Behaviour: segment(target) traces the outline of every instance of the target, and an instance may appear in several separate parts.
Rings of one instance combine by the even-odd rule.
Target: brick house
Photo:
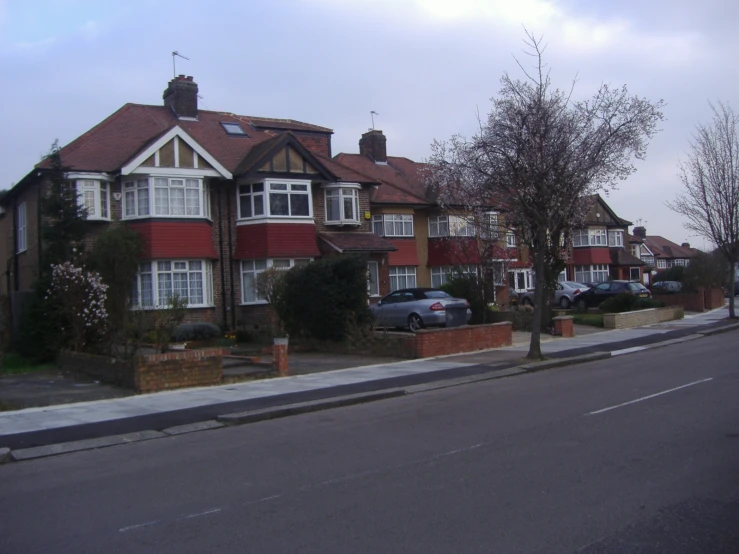
[[[630,252],[627,240],[629,222],[617,216],[600,195],[595,195],[591,206],[581,226],[573,231],[572,252],[567,264],[566,275],[569,279],[579,282],[600,282],[612,279],[637,281],[641,281],[644,262]]]
[[[266,301],[258,296],[255,285],[257,275],[269,267],[290,268],[322,256],[353,252],[365,253],[376,265],[386,267],[389,255],[397,247],[371,230],[370,196],[374,182],[331,160],[331,129],[292,120],[244,116],[198,109],[198,87],[191,77],[179,76],[170,81],[163,95],[163,106],[127,104],[59,151],[69,181],[75,185],[95,232],[119,221],[140,233],[145,253],[134,288],[132,305],[142,308],[156,308],[172,293],[188,298],[188,319],[212,321],[226,328],[260,324],[266,321]],[[0,234],[6,267],[0,293],[12,297],[29,290],[37,277],[41,252],[39,203],[50,167],[44,160],[0,200]],[[380,283],[379,294],[388,292],[387,283]]]
[[[477,272],[482,263],[496,263],[501,269],[493,273],[497,276],[496,297],[499,302],[507,302],[506,270],[520,262],[514,234],[492,237],[496,254],[481,255],[481,248],[491,244],[488,239],[482,245],[479,239],[480,226],[470,222],[470,214],[460,210],[443,210],[437,205],[435,192],[428,187],[423,178],[424,164],[406,158],[387,155],[387,140],[381,130],[371,130],[361,136],[358,154],[340,153],[333,158],[336,164],[362,176],[373,190],[370,199],[373,231],[391,243],[397,250],[388,254],[388,268],[379,268],[379,281],[384,284],[386,279],[390,290],[415,286],[438,287],[447,282],[454,271]],[[498,234],[498,213],[492,208],[485,216]],[[377,300],[380,294],[373,285],[371,289],[371,300]],[[370,276],[374,275],[378,268],[370,267]],[[521,267],[528,267],[526,263],[520,263]]]
[[[633,228],[633,234],[635,242],[641,243],[641,251],[647,251],[646,257],[642,256],[642,258],[645,262],[647,272],[661,272],[675,266],[682,267],[687,267],[692,259],[698,254],[699,250],[693,248],[686,242],[679,245],[659,235],[647,235],[645,226],[638,226]]]

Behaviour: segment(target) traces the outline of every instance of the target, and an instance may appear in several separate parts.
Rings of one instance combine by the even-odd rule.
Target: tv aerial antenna
[[[371,114],[372,126],[371,130],[375,130],[374,115],[380,115],[379,113],[373,110],[369,113]]]
[[[186,57],[182,55],[177,51],[174,51],[170,54],[172,55],[173,71],[173,78],[176,78],[176,73],[175,58],[178,57],[182,58],[186,60],[191,61]]]

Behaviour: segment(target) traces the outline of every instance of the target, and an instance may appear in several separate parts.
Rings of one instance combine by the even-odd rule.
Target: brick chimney
[[[197,98],[198,90],[198,86],[193,80],[192,76],[179,75],[170,81],[167,88],[163,94],[164,105],[169,106],[178,118],[189,118],[196,119],[198,114]]]
[[[681,247],[688,249],[690,249],[691,248],[690,243],[686,242],[683,242],[681,245]]]
[[[386,144],[386,138],[381,130],[371,130],[363,134],[359,142],[359,150],[361,155],[367,155],[376,163],[387,163]]]
[[[633,228],[633,235],[639,238],[644,239],[646,238],[646,228],[642,226],[638,226]]]

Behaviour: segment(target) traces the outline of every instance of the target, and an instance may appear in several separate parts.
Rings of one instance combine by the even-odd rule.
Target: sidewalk
[[[268,408],[297,402],[312,401],[344,395],[417,385],[436,381],[496,372],[518,365],[528,350],[528,343],[522,345],[519,337],[513,346],[486,351],[435,358],[387,363],[213,387],[188,389],[114,399],[21,410],[13,412],[0,412],[0,446],[23,447],[169,427],[208,420],[227,413]],[[684,319],[640,328],[595,332],[569,339],[542,336],[542,352],[549,357],[567,357],[596,352],[610,352],[614,355],[642,349],[647,344],[694,334],[700,331],[727,324],[728,310],[723,308],[710,312],[688,316]]]

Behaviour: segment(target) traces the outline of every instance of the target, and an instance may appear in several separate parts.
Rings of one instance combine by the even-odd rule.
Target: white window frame
[[[325,225],[360,225],[361,221],[359,199],[359,193],[362,185],[350,183],[342,183],[338,184],[324,185],[324,195]],[[338,218],[330,219],[330,215],[333,210],[329,209],[329,204],[335,202],[334,198],[338,200]],[[346,214],[346,201],[349,200],[351,207],[355,214]]]
[[[374,261],[369,261],[367,264],[367,289],[369,297],[380,297],[379,278],[379,266],[378,262]]]
[[[573,247],[585,247],[590,245],[589,238],[589,233],[587,229],[574,229],[573,232]]]
[[[413,214],[380,214],[372,216],[373,228],[373,232],[381,236],[390,237],[414,237]]]
[[[499,222],[499,216],[498,212],[486,212],[483,222],[485,226],[481,229],[480,236],[487,240],[493,240],[498,239],[500,235]]]
[[[78,179],[75,183],[78,201],[78,204],[86,209],[86,216],[88,220],[98,220],[111,221],[110,187],[109,183],[91,179]]]
[[[610,230],[607,232],[608,236],[608,247],[624,247],[624,232],[620,230]]]
[[[429,238],[442,237],[472,237],[477,236],[474,222],[471,218],[457,215],[440,215],[429,217]]]
[[[451,276],[456,273],[461,273],[465,275],[477,275],[477,267],[474,265],[460,265],[456,266],[439,266],[430,268],[431,280],[431,288],[438,288],[449,281]]]
[[[607,281],[609,280],[610,276],[609,266],[606,264],[594,264],[596,265],[591,265],[592,281],[597,283]]]
[[[533,271],[530,269],[509,269],[508,271],[509,285],[517,292],[526,292],[529,290],[534,288]],[[513,282],[511,285],[511,279]]]
[[[449,217],[446,215],[439,215],[437,216],[430,216],[428,219],[429,229],[428,234],[429,238],[440,237],[445,237],[449,236]]]
[[[16,210],[16,226],[17,230],[16,241],[16,253],[21,253],[27,251],[27,206],[26,202],[18,203]]]
[[[657,268],[659,269],[663,269],[667,268],[667,261],[663,258],[657,258],[656,263],[657,261]]]
[[[608,246],[608,239],[607,232],[605,228],[589,228],[589,246]]]
[[[506,247],[509,248],[516,248],[517,246],[517,241],[515,233],[516,232],[510,231],[506,233]]]
[[[157,176],[140,177],[125,179],[122,184],[123,201],[122,214],[124,220],[128,220],[145,218],[210,219],[210,198],[208,185],[203,177],[156,175]],[[162,191],[166,191],[166,206],[164,200]],[[181,206],[181,210],[173,209],[173,206]]]
[[[175,293],[188,298],[187,308],[202,308],[214,306],[212,261],[208,259],[171,259],[163,260],[148,260],[140,264],[133,286],[130,303],[133,309],[161,309],[167,307],[169,298]],[[195,290],[200,302],[190,302],[191,297],[195,296]],[[144,302],[144,290],[148,293],[146,302]],[[186,287],[185,294],[181,294],[183,285]],[[200,284],[199,291],[196,285]]]
[[[397,290],[409,288],[414,288],[417,286],[416,271],[416,266],[391,266],[389,270],[390,292]]]
[[[261,305],[269,303],[265,298],[260,298],[256,289],[258,275],[273,267],[279,269],[288,270],[294,267],[308,264],[313,261],[313,258],[277,258],[242,260],[240,264],[241,305]],[[246,300],[246,292],[250,287],[253,292],[253,299]],[[246,283],[249,276],[250,282]]]

